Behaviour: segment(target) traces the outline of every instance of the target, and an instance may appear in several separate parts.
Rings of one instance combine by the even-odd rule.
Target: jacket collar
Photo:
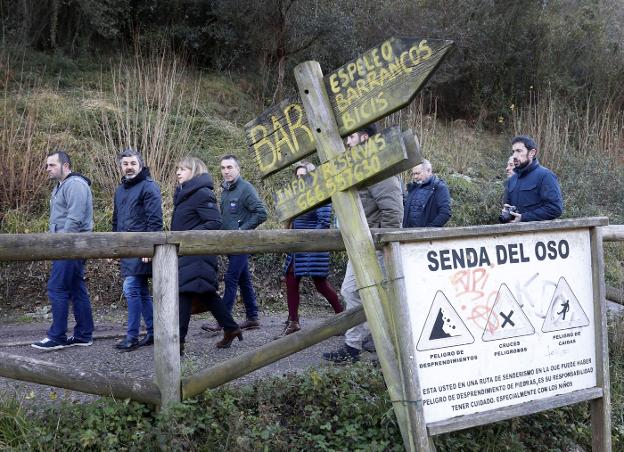
[[[535,169],[540,166],[537,158],[534,158],[532,162],[528,165],[525,167],[521,169],[516,171],[516,174],[520,177],[524,177]]]
[[[188,197],[195,192],[200,189],[206,187],[212,190],[213,188],[213,181],[211,176],[207,173],[203,173],[198,175],[191,179],[178,186],[174,194],[174,204],[177,204]]]
[[[413,190],[417,188],[428,188],[434,185],[432,184],[437,180],[437,176],[433,175],[424,183],[419,185],[414,182],[410,182],[407,186],[408,190],[409,191]]]
[[[122,184],[123,184],[125,188],[129,188],[150,177],[150,173],[148,168],[144,166],[141,170],[134,178],[128,179],[125,177],[122,178]]]
[[[235,180],[230,183],[229,183],[225,181],[222,182],[221,187],[225,190],[226,190],[230,191],[235,189],[237,187],[236,186],[241,178],[240,174],[239,176],[237,176]]]

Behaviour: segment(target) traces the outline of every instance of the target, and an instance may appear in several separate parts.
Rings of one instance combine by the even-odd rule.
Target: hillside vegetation
[[[540,147],[539,160],[558,174],[565,200],[564,218],[604,215],[614,224],[624,224],[624,5],[618,0],[579,1],[469,0],[459,10],[453,0],[375,1],[223,0],[208,2],[190,1],[0,0],[0,233],[46,232],[50,187],[43,165],[48,150],[62,148],[72,154],[75,169],[93,179],[96,231],[111,231],[112,193],[119,180],[114,155],[125,146],[140,147],[156,180],[161,184],[167,228],[171,216],[175,163],[188,153],[203,159],[218,181],[220,155],[233,152],[241,158],[243,176],[255,184],[269,208],[269,219],[261,228],[279,228],[272,205],[272,192],[292,177],[288,169],[261,181],[244,141],[243,125],[294,90],[292,67],[305,59],[316,58],[328,71],[392,35],[426,36],[456,40],[456,49],[410,106],[379,122],[382,127],[397,124],[415,131],[435,172],[448,182],[453,200],[451,227],[497,223],[511,136],[522,133],[534,136]],[[183,403],[175,411],[161,415],[135,402],[103,400],[78,407],[51,406],[34,415],[21,395],[0,396],[0,447],[21,450],[126,450],[133,449],[210,450],[339,450],[350,448],[389,450],[401,441],[379,369],[363,365],[340,370],[312,370],[295,378],[273,379],[245,388],[226,388]],[[590,447],[589,406],[583,404],[436,438],[438,450],[513,450],[566,450],[574,444]],[[0,311],[5,317],[48,304],[45,292],[48,262],[0,263]],[[286,310],[280,280],[282,255],[255,255],[251,262],[261,310]],[[624,447],[623,325],[613,322],[610,333],[614,451]],[[115,262],[91,260],[88,267],[89,288],[95,305],[108,306],[121,300],[121,282]],[[605,246],[607,284],[624,289],[624,248],[619,244]],[[339,287],[345,261],[344,253],[332,253],[332,282]],[[303,287],[307,306],[325,307],[309,285]]]

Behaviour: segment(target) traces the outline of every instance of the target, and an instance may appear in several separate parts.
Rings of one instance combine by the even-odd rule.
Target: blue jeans
[[[153,335],[153,305],[152,298],[149,291],[148,276],[142,275],[136,276],[128,276],[124,278],[123,287],[123,292],[128,304],[128,318],[127,337],[133,339],[138,338],[141,319],[141,315],[143,317],[148,335]]]
[[[236,298],[238,288],[240,284],[241,294],[245,307],[247,320],[258,320],[258,310],[255,293],[252,284],[251,275],[249,270],[247,253],[238,255],[228,255],[229,262],[227,271],[224,277],[225,283],[225,288],[223,298],[227,311],[231,314]]]
[[[73,306],[73,313],[76,323],[73,336],[77,339],[85,341],[91,340],[94,326],[90,301],[84,278],[84,260],[80,259],[60,260],[53,261],[47,287],[52,313],[52,324],[47,333],[49,339],[62,343],[67,340],[67,322],[70,300]]]

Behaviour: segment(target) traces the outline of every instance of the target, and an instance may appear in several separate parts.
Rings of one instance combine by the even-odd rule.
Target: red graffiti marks
[[[488,321],[489,315],[495,301],[497,290],[491,290],[486,286],[489,278],[488,269],[480,267],[480,268],[461,270],[454,273],[450,279],[452,284],[455,289],[457,298],[462,312],[467,310],[470,314],[466,320],[472,320],[477,327],[481,329],[487,328],[491,331],[498,329],[499,325]]]

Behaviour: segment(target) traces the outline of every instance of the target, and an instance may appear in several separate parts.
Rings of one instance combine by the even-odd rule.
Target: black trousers
[[[216,293],[203,293],[181,292],[179,295],[179,312],[180,334],[180,343],[184,343],[188,330],[188,326],[190,321],[193,298],[198,299],[207,307],[221,327],[226,331],[236,331],[239,327],[232,316],[228,311],[220,296]]]

